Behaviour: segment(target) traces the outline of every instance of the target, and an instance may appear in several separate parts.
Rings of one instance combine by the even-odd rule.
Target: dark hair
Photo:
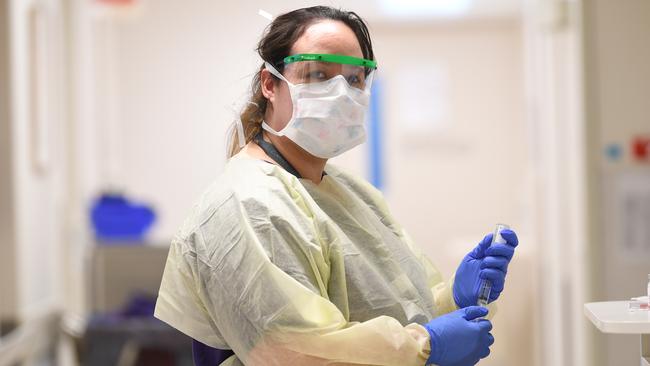
[[[263,60],[277,67],[278,71],[282,72],[283,67],[282,60],[290,54],[292,46],[310,25],[321,20],[334,20],[343,22],[353,31],[360,45],[364,58],[374,60],[372,45],[367,25],[361,17],[354,12],[323,6],[315,6],[296,10],[277,16],[266,29],[264,34],[257,46],[257,52]],[[246,143],[252,140],[259,131],[266,112],[267,100],[262,93],[261,86],[261,71],[265,68],[263,63],[254,76],[251,85],[251,97],[241,113],[240,118],[243,125],[244,137]],[[233,129],[230,140],[229,156],[236,154],[240,149],[238,142],[238,134],[237,129]]]

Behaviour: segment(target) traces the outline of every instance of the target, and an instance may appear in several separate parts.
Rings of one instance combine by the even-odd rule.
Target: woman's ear
[[[260,79],[261,90],[263,95],[266,99],[272,103],[274,102],[274,98],[276,81],[275,77],[266,69],[261,70]]]

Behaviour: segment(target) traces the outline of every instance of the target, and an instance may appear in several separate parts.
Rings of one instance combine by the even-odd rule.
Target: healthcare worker
[[[274,19],[256,49],[264,62],[253,79],[251,100],[240,116],[243,127],[233,137],[231,156],[222,174],[205,193],[171,244],[154,315],[207,346],[235,352],[221,365],[397,365],[401,366],[446,365],[473,365],[488,355],[493,339],[490,320],[480,320],[489,310],[476,306],[480,279],[492,280],[493,288],[490,300],[495,300],[503,289],[507,268],[518,239],[513,231],[501,232],[507,243],[490,246],[490,233],[461,261],[453,280],[445,281],[428,259],[418,250],[390,212],[380,192],[361,179],[336,168],[326,161],[366,141],[364,122],[373,77],[377,67],[367,27],[356,13],[320,6],[291,11]]]

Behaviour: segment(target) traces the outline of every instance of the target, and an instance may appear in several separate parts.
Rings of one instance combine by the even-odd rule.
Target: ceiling
[[[285,0],[281,2],[266,2],[261,8],[273,14],[277,14],[298,8],[316,5],[327,5],[337,7],[356,12],[368,21],[404,22],[419,21],[474,20],[500,18],[519,18],[523,0],[368,0],[364,1],[354,0],[326,0],[316,1],[294,0]]]

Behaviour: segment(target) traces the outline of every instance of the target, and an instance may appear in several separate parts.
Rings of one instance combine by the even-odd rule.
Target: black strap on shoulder
[[[264,152],[281,166],[288,172],[298,178],[302,178],[298,172],[280,153],[272,144],[268,142],[263,139],[262,130],[255,137],[255,142],[261,147]]]

